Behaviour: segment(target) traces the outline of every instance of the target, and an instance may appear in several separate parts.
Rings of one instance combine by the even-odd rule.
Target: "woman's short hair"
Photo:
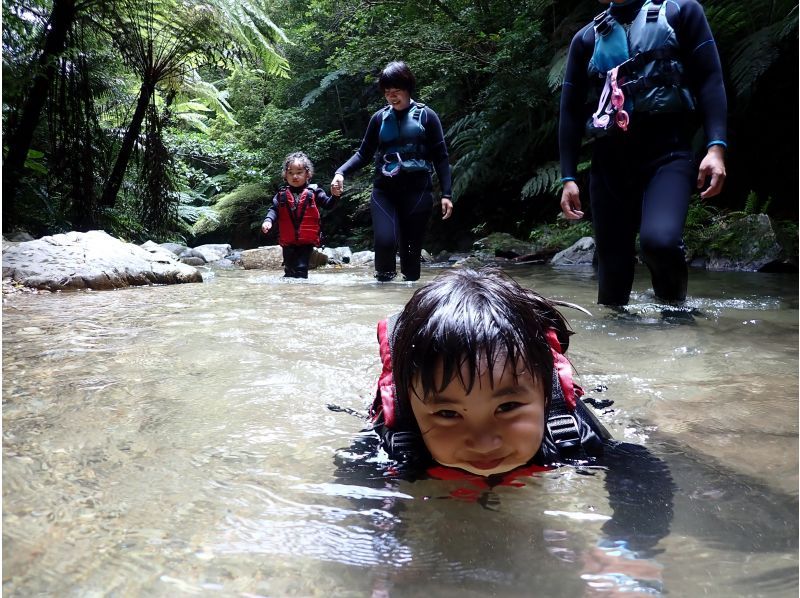
[[[296,162],[302,164],[309,176],[309,178],[313,177],[314,171],[314,166],[312,162],[304,152],[293,152],[286,156],[282,169],[282,175],[285,177],[291,165]]]
[[[416,81],[412,72],[408,66],[402,61],[394,61],[387,64],[381,72],[379,76],[378,83],[381,93],[393,88],[404,90],[412,95],[415,93]]]
[[[392,351],[393,373],[400,418],[410,417],[410,402],[414,397],[423,400],[431,393],[441,392],[453,379],[458,378],[468,393],[479,378],[485,363],[504,362],[516,376],[526,372],[542,383],[549,404],[554,363],[547,337],[547,331],[554,328],[564,351],[567,345],[570,333],[566,319],[554,306],[559,304],[523,287],[499,269],[485,268],[480,270],[462,269],[448,271],[415,292],[399,316],[394,332]],[[411,397],[413,385],[421,390],[422,396]],[[437,365],[441,365],[441,373],[437,377]],[[488,367],[490,377],[494,368]]]

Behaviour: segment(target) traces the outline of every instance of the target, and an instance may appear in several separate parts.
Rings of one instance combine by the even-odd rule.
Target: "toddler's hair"
[[[312,162],[304,152],[293,152],[286,156],[283,165],[282,172],[282,176],[285,177],[291,164],[297,162],[303,165],[310,178],[313,177],[314,171],[314,166]]]
[[[549,300],[522,286],[497,268],[486,268],[479,270],[463,269],[448,271],[415,292],[399,316],[396,324],[392,349],[393,373],[401,428],[413,422],[410,401],[416,398],[424,401],[432,393],[440,392],[457,377],[469,393],[486,365],[503,361],[515,377],[527,371],[543,385],[548,406],[552,392],[553,358],[546,336],[548,330],[555,329],[563,350],[567,347],[570,331],[566,320],[555,305],[571,305]],[[421,396],[412,396],[414,384],[421,386]],[[493,367],[488,367],[490,384],[494,384]],[[436,376],[437,364],[441,366],[441,379]]]

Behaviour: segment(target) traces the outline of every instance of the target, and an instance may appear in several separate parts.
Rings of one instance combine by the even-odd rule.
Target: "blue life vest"
[[[680,49],[676,34],[666,17],[666,6],[670,0],[646,0],[631,24],[624,27],[615,20],[608,9],[594,19],[595,47],[587,68],[590,79],[602,86],[609,70],[619,66],[620,88],[625,96],[625,110],[640,113],[690,112],[695,109],[695,101],[686,83],[683,65],[680,60]]]
[[[386,176],[392,177],[403,171],[432,171],[432,164],[427,158],[427,150],[425,144],[425,129],[422,119],[425,105],[412,102],[407,116],[402,122],[398,121],[396,112],[391,106],[387,106],[383,111],[379,137],[379,148],[376,158],[377,168]]]

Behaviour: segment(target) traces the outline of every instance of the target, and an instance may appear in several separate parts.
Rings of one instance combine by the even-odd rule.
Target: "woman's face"
[[[409,107],[411,99],[410,97],[410,93],[406,90],[395,88],[388,88],[384,90],[384,96],[389,105],[398,110],[403,110]]]

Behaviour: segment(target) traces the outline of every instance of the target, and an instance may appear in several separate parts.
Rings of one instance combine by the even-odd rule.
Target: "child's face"
[[[410,392],[412,410],[427,448],[435,460],[442,465],[458,468],[482,476],[506,472],[525,464],[538,452],[544,432],[545,395],[542,383],[534,379],[528,371],[520,372],[515,379],[511,368],[501,361],[493,366],[494,388],[490,384],[485,361],[469,394],[456,375],[441,393],[426,396],[422,401],[422,386],[417,380]],[[435,376],[441,377],[442,367],[438,364]]]
[[[284,177],[288,184],[294,187],[301,187],[306,185],[310,177],[304,165],[300,162],[295,161],[289,164],[286,173]]]

